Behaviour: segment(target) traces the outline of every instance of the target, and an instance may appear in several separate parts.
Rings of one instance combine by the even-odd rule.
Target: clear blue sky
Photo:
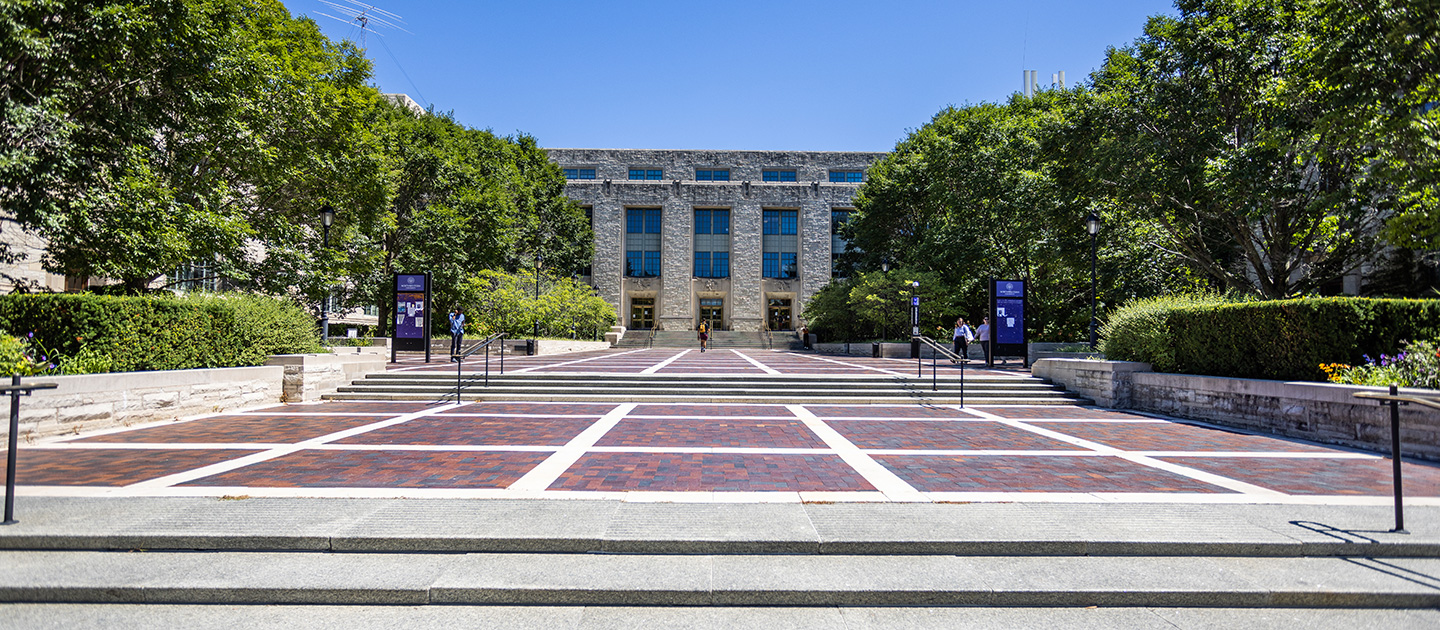
[[[1081,81],[1102,62],[1106,48],[1133,42],[1151,14],[1176,13],[1169,1],[1121,0],[1100,3],[1051,0],[1019,0],[1014,2],[829,0],[825,1],[625,2],[538,0],[381,2],[375,6],[400,15],[408,33],[382,27],[366,41],[378,86],[385,92],[403,92],[440,111],[452,111],[459,123],[500,133],[529,132],[545,147],[885,151],[946,106],[1004,100],[1022,87],[1021,69],[1036,69],[1043,85],[1055,71],[1066,70],[1069,84]],[[317,0],[283,0],[293,14],[313,17],[331,39],[359,39],[358,29],[317,13],[340,15]]]

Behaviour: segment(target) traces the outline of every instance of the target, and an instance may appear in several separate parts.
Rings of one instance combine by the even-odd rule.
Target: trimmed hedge
[[[1156,370],[1217,376],[1287,380],[1325,381],[1327,377],[1319,365],[1329,363],[1360,364],[1366,355],[1394,354],[1405,340],[1440,340],[1440,300],[1405,300],[1353,298],[1306,298],[1300,299],[1210,305],[1178,306],[1164,315],[1169,357],[1160,357],[1171,365],[1157,364]],[[1106,342],[1106,355],[1113,359],[1147,361],[1151,357],[1132,357],[1109,350],[1123,345]]]
[[[110,358],[112,371],[140,371],[261,365],[271,353],[320,351],[314,338],[302,342],[291,338],[290,330],[314,328],[314,318],[295,305],[273,298],[252,295],[198,299],[179,299],[171,297],[125,297],[84,294],[18,294],[0,296],[0,330],[23,337],[33,333],[34,340],[47,350],[62,356],[75,356],[83,348]],[[284,322],[282,339],[277,342],[269,332],[277,328],[277,322]],[[275,316],[257,321],[253,314],[257,311]]]

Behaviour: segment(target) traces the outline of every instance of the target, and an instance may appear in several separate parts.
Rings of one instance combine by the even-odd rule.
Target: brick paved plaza
[[[1390,499],[1390,461],[1372,454],[1145,415],[1078,406],[501,402],[336,402],[284,405],[47,440],[21,447],[18,478],[22,494],[80,496],[225,496],[584,498],[701,501],[1102,501],[1384,503]],[[750,350],[701,353],[674,348],[506,358],[507,373],[610,374],[866,374],[914,375],[915,362]],[[1407,496],[1416,504],[1440,504],[1440,467],[1406,463]],[[392,371],[454,371],[454,364],[405,358]]]

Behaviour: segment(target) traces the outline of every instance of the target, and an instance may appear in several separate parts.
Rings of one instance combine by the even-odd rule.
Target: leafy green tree
[[[1127,48],[1111,50],[1102,68],[1091,77],[1098,97],[1076,116],[1091,133],[1081,133],[1073,142],[1088,149],[1068,159],[1073,167],[1093,166],[1089,180],[1095,192],[1136,217],[1153,223],[1166,236],[1167,246],[1207,278],[1226,289],[1278,298],[1313,290],[1355,268],[1372,248],[1376,219],[1366,187],[1357,185],[1366,153],[1320,125],[1326,106],[1294,79],[1308,75],[1306,30],[1315,17],[1308,3],[1279,0],[1179,0],[1180,17],[1151,17],[1143,36]]]
[[[1323,106],[1319,127],[1324,133],[1350,145],[1372,148],[1363,172],[1377,180],[1375,203],[1391,213],[1386,228],[1386,239],[1400,247],[1430,251],[1440,246],[1440,0],[1372,0],[1365,2],[1318,0],[1307,23],[1306,36],[1299,53],[1308,71],[1303,75],[1312,97]]]
[[[217,260],[228,275],[243,278],[257,241],[278,261],[287,259],[287,248],[303,239],[295,215],[314,215],[352,148],[354,115],[375,92],[364,85],[370,66],[353,46],[329,42],[309,20],[296,20],[275,0],[150,0],[146,2],[46,1],[0,4],[0,51],[7,61],[0,65],[0,132],[7,138],[0,166],[0,202],[19,223],[49,240],[43,263],[53,272],[116,278],[134,292],[188,260]]]
[[[504,332],[513,336],[529,336],[538,325],[542,337],[568,337],[572,335],[589,338],[607,331],[615,322],[614,309],[588,286],[567,277],[539,276],[539,296],[535,294],[537,278],[529,269],[514,275],[494,270],[484,270],[462,282],[459,292],[459,304],[468,312],[467,319],[477,334],[486,335],[497,332]]]

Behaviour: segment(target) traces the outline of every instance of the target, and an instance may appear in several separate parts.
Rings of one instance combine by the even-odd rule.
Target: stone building
[[[588,278],[599,294],[616,307],[620,324],[636,329],[690,330],[703,318],[719,329],[746,331],[795,329],[805,301],[832,279],[834,256],[843,249],[833,230],[853,210],[852,198],[868,166],[885,154],[853,152],[549,149],[549,156],[565,170],[567,195],[585,207],[594,228],[595,254]]]

